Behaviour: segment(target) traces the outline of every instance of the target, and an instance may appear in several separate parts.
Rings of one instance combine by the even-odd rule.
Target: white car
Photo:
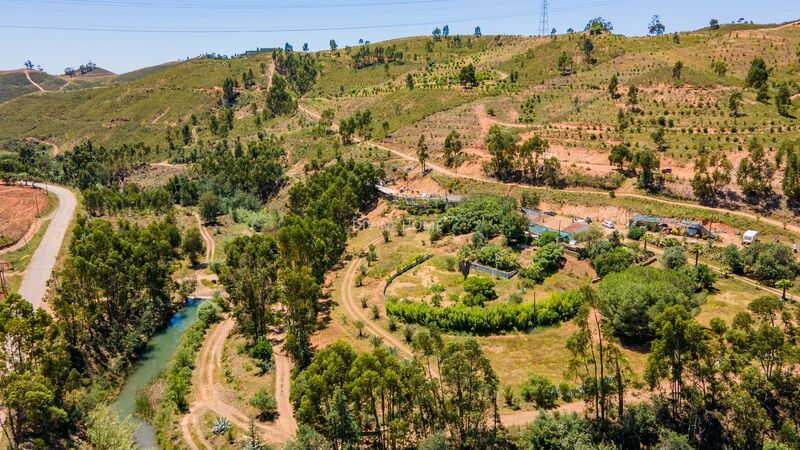
[[[613,221],[605,220],[607,221],[603,221],[601,224],[604,228],[611,229],[615,229],[615,225]]]

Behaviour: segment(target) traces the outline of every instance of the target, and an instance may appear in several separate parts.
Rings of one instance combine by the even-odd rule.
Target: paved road
[[[48,190],[56,195],[59,200],[59,204],[41,242],[32,257],[23,276],[19,294],[31,303],[35,309],[40,307],[47,290],[47,284],[52,274],[57,257],[67,230],[74,216],[77,204],[77,199],[71,191],[62,187],[48,185]]]

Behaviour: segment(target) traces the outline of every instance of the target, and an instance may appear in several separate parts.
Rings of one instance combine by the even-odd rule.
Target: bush
[[[517,214],[515,201],[511,198],[485,195],[469,198],[457,206],[449,209],[444,214],[435,224],[444,234],[453,234],[457,235],[466,234],[476,230],[482,223],[486,228],[486,237],[490,237],[498,234],[501,226],[509,216]]]
[[[559,395],[558,389],[550,380],[543,376],[535,374],[531,374],[523,384],[521,389],[522,395],[525,401],[532,402],[539,408],[549,409],[554,407]]]
[[[638,241],[644,236],[647,230],[647,229],[643,227],[633,226],[629,228],[627,236],[630,239]]]
[[[610,251],[601,254],[592,259],[592,265],[599,277],[604,277],[611,273],[622,272],[631,266],[633,262],[633,254],[625,247],[619,246]]]
[[[462,303],[446,308],[437,308],[425,303],[419,303],[407,301],[386,303],[386,313],[407,323],[419,324],[430,327],[435,326],[444,331],[466,332],[478,334],[494,334],[502,332],[523,331],[539,326],[549,326],[574,318],[583,300],[580,294],[574,291],[566,292],[553,294],[548,300],[537,302],[536,307],[532,304],[502,304],[483,307],[469,307]]]
[[[222,312],[222,308],[215,301],[211,300],[206,300],[201,303],[198,309],[198,315],[199,319],[208,324],[214,323],[218,321]]]
[[[665,249],[663,254],[661,260],[665,267],[671,269],[675,269],[682,266],[686,264],[687,260],[687,256],[685,251],[683,247],[679,246],[673,246]]]
[[[592,427],[587,420],[575,414],[561,414],[557,412],[553,414],[544,413],[539,415],[530,426],[526,435],[526,439],[532,449],[583,449],[596,448],[591,431]]]
[[[267,339],[259,338],[255,344],[247,349],[247,352],[250,357],[256,360],[257,365],[261,371],[262,374],[266,373],[272,368],[273,362],[273,349],[271,344]]]
[[[486,245],[477,252],[476,257],[479,263],[483,265],[496,268],[505,271],[510,271],[518,269],[519,265],[516,254],[513,251],[493,245]]]
[[[651,339],[654,335],[650,325],[653,319],[668,306],[680,304],[690,311],[698,305],[700,299],[695,296],[695,282],[684,275],[672,270],[666,270],[649,267],[632,267],[620,273],[612,273],[605,277],[598,285],[597,293],[602,303],[603,314],[609,321],[618,336],[639,341]]]
[[[495,289],[496,283],[491,279],[486,277],[472,276],[466,279],[463,286],[467,294],[462,300],[463,303],[468,306],[482,306],[487,301],[491,301],[497,299],[497,295],[494,289]]]
[[[520,272],[521,276],[536,283],[541,283],[545,279],[558,271],[563,262],[563,257],[564,249],[557,242],[552,242],[541,246],[533,258],[531,264]]]
[[[260,388],[249,401],[250,405],[256,408],[259,412],[258,417],[262,420],[273,420],[277,415],[277,403],[274,397],[263,388]]]

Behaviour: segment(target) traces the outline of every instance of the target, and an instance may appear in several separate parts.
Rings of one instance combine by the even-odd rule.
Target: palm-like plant
[[[695,267],[697,267],[699,262],[699,256],[700,254],[703,250],[703,246],[699,243],[693,243],[690,248],[690,251],[694,252],[695,256]]]
[[[776,282],[776,287],[780,289],[782,289],[782,300],[786,301],[786,295],[787,289],[792,287],[793,283],[791,280],[786,279],[782,279]]]

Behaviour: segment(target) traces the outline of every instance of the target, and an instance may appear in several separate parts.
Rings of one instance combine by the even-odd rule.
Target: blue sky
[[[512,34],[529,35],[538,33],[540,0],[181,0],[0,0],[0,69],[17,69],[27,58],[54,74],[90,60],[103,67],[118,73],[210,52],[232,54],[259,47],[282,46],[288,40],[298,51],[306,41],[313,50],[325,48],[332,37],[341,46],[356,44],[359,39],[375,41],[396,37],[427,34],[437,25],[449,24],[452,34],[471,34],[476,26],[480,26],[484,34]],[[741,17],[760,23],[782,22],[800,18],[800,0],[675,0],[671,1],[627,0],[550,0],[550,26],[563,33],[567,28],[581,29],[590,18],[601,15],[613,23],[615,32],[630,35],[643,35],[652,15],[659,14],[668,32],[691,30],[706,26],[712,16],[726,24]]]

